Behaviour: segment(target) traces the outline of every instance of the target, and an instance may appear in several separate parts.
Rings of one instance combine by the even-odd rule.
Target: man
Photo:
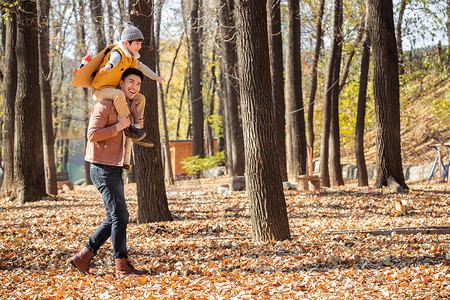
[[[91,162],[90,176],[95,186],[102,195],[106,214],[106,218],[89,239],[85,247],[68,261],[83,274],[88,274],[90,261],[107,239],[111,237],[116,270],[116,274],[127,275],[133,274],[138,275],[148,274],[148,270],[137,270],[127,261],[126,230],[129,218],[124,195],[124,186],[122,178],[122,170],[124,157],[123,152],[123,129],[128,128],[130,121],[128,116],[118,117],[112,100],[103,100],[96,104],[92,110],[88,130],[88,140],[86,151],[85,160]],[[119,87],[125,94],[128,104],[139,93],[143,75],[142,71],[132,68],[124,71]]]

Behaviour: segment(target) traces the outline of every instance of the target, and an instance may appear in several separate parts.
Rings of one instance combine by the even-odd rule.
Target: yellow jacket
[[[131,67],[133,68],[137,68],[137,59],[127,56],[120,47],[116,45],[106,54],[98,70],[102,68],[107,64],[110,58],[111,52],[117,50],[121,55],[121,60],[118,65],[114,67],[111,71],[99,73],[99,70],[93,80],[92,84],[93,88],[97,89],[110,88],[117,88],[122,76],[122,73],[127,69]]]

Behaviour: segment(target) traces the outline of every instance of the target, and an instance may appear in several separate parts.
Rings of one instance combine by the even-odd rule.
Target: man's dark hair
[[[135,68],[129,68],[125,70],[122,75],[121,80],[126,80],[124,79],[130,75],[136,75],[140,77],[142,82],[144,75],[140,70],[139,70]]]

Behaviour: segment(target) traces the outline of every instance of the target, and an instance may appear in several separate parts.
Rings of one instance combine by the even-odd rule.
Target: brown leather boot
[[[149,273],[149,271],[147,270],[138,270],[133,267],[128,261],[127,258],[120,258],[115,260],[116,274],[123,275],[137,275],[139,276],[144,275]]]
[[[94,257],[94,253],[89,250],[88,248],[84,247],[81,251],[72,257],[67,261],[80,271],[83,275],[89,274],[89,270],[90,260]]]

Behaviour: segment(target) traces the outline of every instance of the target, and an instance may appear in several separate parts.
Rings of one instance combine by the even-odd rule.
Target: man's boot
[[[132,126],[129,126],[123,130],[126,136],[129,137],[134,141],[139,141],[145,138],[146,134],[142,129],[138,129]]]
[[[116,274],[123,275],[137,275],[139,276],[144,275],[149,273],[148,270],[138,270],[133,267],[128,261],[127,258],[120,258],[115,260]]]
[[[84,247],[81,251],[72,257],[67,261],[80,271],[83,275],[89,274],[89,270],[90,260],[94,257],[94,253],[89,250],[88,248]]]

